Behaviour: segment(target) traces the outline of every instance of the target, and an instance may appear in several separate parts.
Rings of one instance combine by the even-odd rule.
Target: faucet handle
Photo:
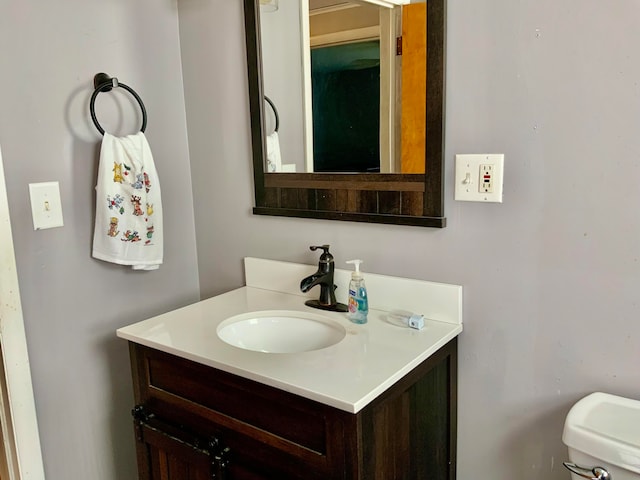
[[[333,257],[331,253],[329,251],[330,245],[326,244],[319,246],[311,246],[309,247],[311,251],[315,251],[318,249],[322,249],[323,251],[322,255],[320,257],[319,261],[322,262],[326,263],[333,262]]]

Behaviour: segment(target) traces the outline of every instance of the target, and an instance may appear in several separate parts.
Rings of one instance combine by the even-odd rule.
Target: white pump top
[[[352,260],[346,261],[347,264],[352,264],[355,266],[355,270],[352,274],[352,278],[356,279],[360,279],[363,277],[361,272],[360,271],[360,264],[363,263],[361,259],[356,259]]]

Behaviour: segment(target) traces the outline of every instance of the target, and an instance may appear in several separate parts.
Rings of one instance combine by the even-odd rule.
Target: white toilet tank
[[[565,462],[566,467],[575,472],[570,475],[573,480],[581,480],[588,478],[619,480],[640,480],[640,401],[603,393],[593,393],[578,401],[571,409],[566,418],[562,439],[569,451],[569,462]],[[606,470],[610,476],[607,477],[599,468]]]

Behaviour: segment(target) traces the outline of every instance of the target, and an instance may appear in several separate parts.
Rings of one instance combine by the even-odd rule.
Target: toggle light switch
[[[59,188],[59,182],[45,182],[39,183],[29,184],[29,188],[34,229],[37,230],[63,226],[63,219]]]

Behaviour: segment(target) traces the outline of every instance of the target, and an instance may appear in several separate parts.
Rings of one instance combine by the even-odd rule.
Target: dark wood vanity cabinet
[[[141,480],[207,480],[310,479],[379,480],[408,479],[455,480],[456,440],[456,402],[457,340],[453,339],[355,415],[350,413],[197,363],[133,343],[130,348],[136,405],[133,411],[139,474]]]

